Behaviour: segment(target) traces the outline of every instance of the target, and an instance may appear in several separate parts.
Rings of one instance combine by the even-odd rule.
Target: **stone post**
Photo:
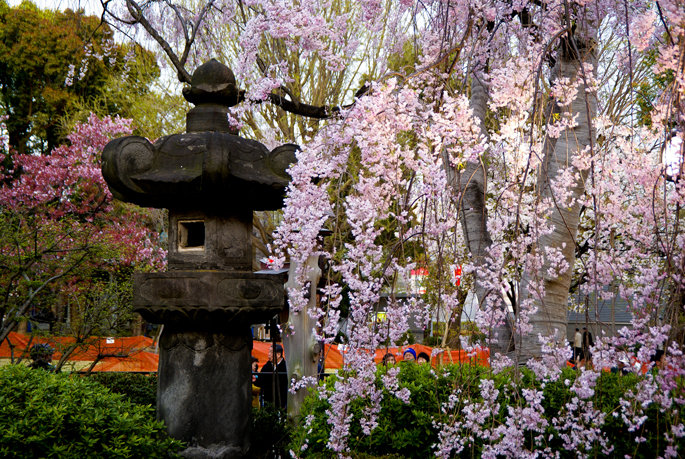
[[[284,290],[281,275],[257,274],[252,272],[252,212],[282,208],[285,189],[289,180],[286,170],[295,160],[296,145],[285,145],[269,151],[260,143],[239,137],[228,121],[228,108],[238,102],[238,92],[232,70],[215,60],[211,60],[194,71],[190,88],[184,89],[184,98],[196,105],[187,115],[187,133],[163,137],[152,144],[142,137],[130,136],[114,140],[107,145],[103,153],[102,172],[115,198],[143,206],[169,209],[168,271],[160,273],[135,273],[133,306],[147,322],[165,324],[165,329],[160,341],[160,360],[158,374],[157,417],[165,422],[168,435],[188,443],[182,455],[188,458],[240,459],[248,453],[251,421],[251,324],[265,322],[284,307]]]
[[[296,313],[290,311],[284,334],[283,341],[285,356],[290,384],[301,381],[305,377],[309,378],[317,376],[317,367],[320,348],[315,338],[313,329],[317,326],[317,321],[309,316],[309,311],[315,309],[317,300],[316,296],[317,286],[322,273],[318,265],[319,255],[310,255],[307,260],[309,299],[307,307]],[[293,425],[298,421],[302,404],[307,393],[307,387],[313,387],[309,384],[294,393],[288,392],[287,410],[289,422]],[[308,288],[298,283],[296,275],[297,263],[291,260],[289,275],[286,290]],[[291,327],[296,333],[290,333]]]

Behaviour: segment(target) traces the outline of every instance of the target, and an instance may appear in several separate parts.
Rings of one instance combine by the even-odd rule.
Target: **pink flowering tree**
[[[106,117],[101,120],[92,114],[86,123],[78,124],[68,138],[69,144],[58,147],[49,155],[13,154],[14,170],[4,170],[0,196],[0,221],[3,236],[0,248],[0,284],[2,288],[0,340],[5,340],[21,320],[26,320],[32,308],[54,302],[73,304],[70,321],[76,342],[72,349],[63,350],[63,361],[80,344],[93,333],[120,328],[125,316],[130,321],[130,302],[121,301],[122,291],[111,292],[115,280],[126,286],[133,268],[148,269],[163,266],[165,253],[160,247],[159,235],[152,227],[149,213],[113,200],[100,171],[100,154],[106,143],[114,137],[132,133],[130,120]],[[116,307],[103,305],[103,297],[117,298]]]
[[[590,444],[612,449],[600,432],[603,419],[592,400],[601,368],[616,366],[624,354],[646,364],[659,348],[666,353],[668,365],[623,398],[623,418],[632,432],[642,426],[644,404],[655,403],[666,412],[683,404],[682,386],[676,382],[685,372],[682,354],[685,295],[685,237],[682,228],[685,116],[685,9],[679,0],[625,3],[611,0],[528,2],[365,1],[344,3],[323,1],[204,1],[191,8],[170,2],[144,4],[129,0],[107,6],[110,20],[152,37],[184,83],[191,81],[188,69],[222,49],[245,89],[234,122],[255,119],[255,108],[268,102],[285,112],[320,120],[274,136],[253,128],[257,140],[297,141],[302,147],[290,172],[292,177],[283,218],[272,246],[276,267],[290,258],[301,267],[313,252],[327,257],[331,272],[319,308],[311,312],[320,323],[320,338],[331,341],[339,321],[343,289],[350,304],[345,375],[328,396],[332,429],[328,448],[344,456],[349,448],[346,438],[353,418],[349,406],[354,399],[367,400],[359,421],[366,435],[375,429],[381,393],[374,384],[375,366],[369,350],[388,342],[399,345],[410,313],[427,319],[438,306],[452,319],[459,314],[463,297],[446,288],[430,304],[420,299],[398,302],[392,294],[415,267],[449,259],[463,267],[464,281],[478,297],[477,324],[491,351],[491,371],[518,374],[519,364],[528,365],[542,384],[556,380],[570,355],[566,333],[569,291],[587,294],[592,311],[620,297],[629,303],[634,318],[632,326],[598,338],[591,364],[572,384],[576,397],[550,420],[541,420],[541,391],[526,392],[508,412],[506,422],[493,429],[489,413],[503,409],[490,381],[481,382],[479,403],[455,409],[453,422],[443,424],[437,455],[450,458],[473,434],[490,442],[490,456],[534,457],[521,439],[552,426],[568,447],[587,452]],[[309,64],[341,77],[341,91],[321,105],[310,105],[303,95],[312,94],[317,81],[302,82],[297,69]],[[665,457],[677,456],[674,444],[685,432],[677,415],[665,439]],[[377,327],[373,317],[382,291],[389,291],[388,327]],[[324,250],[315,243],[320,228],[348,228]],[[395,395],[408,402],[412,395],[397,389],[396,373],[389,372],[383,383]],[[296,290],[290,294],[291,314],[304,309],[307,298]],[[364,78],[345,73],[355,66],[363,68]],[[280,50],[264,59],[264,47]],[[222,48],[222,39],[240,44]],[[303,267],[298,273],[303,285],[307,275]]]

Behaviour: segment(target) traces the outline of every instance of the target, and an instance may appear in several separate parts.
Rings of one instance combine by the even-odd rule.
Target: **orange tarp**
[[[113,338],[91,338],[81,345],[69,356],[68,361],[92,362],[100,356],[104,356],[92,371],[131,371],[156,372],[158,364],[158,355],[147,351],[153,344],[153,339],[142,336]],[[76,341],[73,337],[34,337],[31,341],[31,346],[40,343],[47,343],[56,350],[53,356],[53,363],[61,358],[63,352]],[[32,336],[11,332],[8,337],[14,348],[14,358],[19,359],[29,343]],[[6,339],[0,345],[0,358],[11,358],[11,349]],[[23,359],[30,362],[30,357],[26,354]]]
[[[157,372],[159,359],[159,355],[149,352],[142,351],[128,358],[122,359],[107,359],[96,364],[92,371],[97,372],[101,371],[104,372]]]
[[[462,363],[469,362],[487,366],[489,365],[489,349],[479,349],[469,357],[469,353],[465,351],[444,351],[442,354],[442,364],[455,363]],[[402,361],[403,353],[409,348],[413,348],[417,355],[422,352],[431,357],[431,364],[434,366],[439,363],[440,355],[432,356],[433,348],[423,345],[415,344],[413,345],[399,348],[377,349],[374,355],[374,360],[377,364],[382,362],[383,356],[387,353],[394,355],[397,362]],[[336,346],[327,346],[326,368],[342,368],[345,352],[341,353]]]
[[[92,362],[100,355],[106,356],[94,367],[93,371],[120,371],[157,372],[159,355],[147,351],[153,346],[153,339],[140,336],[119,338],[93,338],[73,352],[68,360]],[[444,364],[469,362],[489,366],[489,349],[480,349],[470,355],[465,351],[445,351],[439,356],[432,357],[431,362],[435,367],[441,357]],[[325,367],[328,371],[343,368],[346,351],[335,345],[325,345]],[[379,364],[386,352],[392,353],[398,362],[402,360],[402,353],[409,347],[413,348],[417,354],[424,352],[430,356],[434,348],[418,344],[406,347],[375,350],[374,361]],[[35,337],[30,344],[47,343],[57,350],[52,359],[56,362],[61,356],[61,352],[75,341],[70,337]],[[254,341],[252,355],[258,359],[260,369],[268,360],[270,342]],[[27,346],[30,336],[11,332],[9,338],[14,346],[14,359],[18,358]],[[10,348],[6,340],[0,344],[0,358],[10,358]],[[29,357],[25,355],[25,360],[30,361]]]
[[[489,349],[479,349],[469,357],[469,353],[465,351],[442,352],[442,364],[455,363],[471,362],[486,366],[489,366]],[[347,352],[341,352],[339,346],[335,345],[326,345],[325,350],[325,366],[326,370],[333,370],[342,368],[344,363],[344,357]],[[259,359],[259,365],[260,367],[268,361],[268,355],[271,342],[266,342],[254,341],[252,355]],[[387,351],[393,354],[398,362],[402,360],[402,353],[409,347],[413,348],[417,354],[424,352],[431,356],[433,348],[422,345],[416,344],[410,346],[399,348],[389,348]],[[386,348],[375,350],[374,360],[377,364],[381,362],[386,350]],[[439,356],[435,356],[430,360],[434,366],[438,363]]]
[[[269,359],[269,350],[271,346],[271,342],[253,341],[253,346],[252,355],[259,359],[259,367],[261,368]]]

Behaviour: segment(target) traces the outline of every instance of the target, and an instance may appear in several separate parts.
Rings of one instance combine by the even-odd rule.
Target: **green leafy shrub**
[[[411,392],[411,403],[407,404],[385,391],[381,405],[381,411],[378,421],[378,426],[370,436],[365,436],[359,423],[353,421],[350,428],[349,443],[350,449],[357,454],[367,454],[379,457],[397,455],[408,458],[424,458],[433,457],[432,445],[437,442],[437,430],[433,425],[432,415],[440,412],[440,403],[446,400],[454,386],[448,378],[439,374],[432,375],[429,365],[400,364],[401,370],[398,376],[400,387],[407,387]],[[303,420],[307,415],[315,415],[315,421],[309,428],[299,427],[293,433],[292,449],[309,458],[329,458],[335,456],[326,447],[330,432],[330,426],[327,421],[326,411],[329,407],[328,403],[314,394],[306,397],[302,411]],[[357,421],[364,405],[362,401],[355,401],[350,407]],[[384,366],[378,367],[376,384],[381,387],[380,377],[388,371]],[[333,390],[336,378],[330,376],[326,382],[327,389]],[[308,447],[303,451],[300,450],[307,438]],[[452,369],[467,371],[467,367],[456,367]],[[464,379],[475,376],[469,372]]]
[[[132,403],[139,405],[151,406],[152,408],[156,408],[157,387],[157,374],[152,374],[148,375],[129,373],[99,372],[90,375],[89,378],[108,388],[112,392],[123,396]]]
[[[407,405],[384,389],[377,428],[368,436],[363,433],[359,421],[365,401],[356,400],[349,406],[354,417],[351,424],[348,445],[353,457],[382,457],[396,455],[407,458],[427,458],[435,456],[432,446],[438,443],[438,431],[433,422],[447,422],[455,417],[464,404],[482,402],[479,387],[482,378],[492,379],[499,394],[497,401],[501,408],[492,421],[494,425],[505,424],[508,407],[517,405],[525,388],[541,389],[541,383],[527,370],[522,370],[517,384],[513,382],[513,373],[492,375],[487,367],[451,365],[433,370],[427,365],[400,364],[399,386],[411,390],[411,402]],[[647,419],[639,432],[629,432],[620,416],[612,415],[620,411],[620,398],[629,390],[634,389],[642,376],[603,373],[597,381],[593,402],[606,416],[602,430],[614,449],[609,455],[603,454],[599,445],[595,445],[589,457],[610,457],[653,458],[666,447],[663,435],[674,422],[667,422],[668,413],[662,413],[654,404],[646,410]],[[325,448],[331,431],[326,412],[330,407],[326,400],[319,398],[318,393],[312,393],[305,400],[302,411],[302,418],[312,414],[314,421],[309,425],[294,429],[290,447],[301,457],[312,459],[329,459],[337,456]],[[544,385],[542,406],[547,420],[559,415],[565,405],[577,395],[570,390],[577,375],[574,370],[565,369],[558,381]],[[552,427],[548,427],[545,436],[546,446],[559,453],[560,458],[576,458],[576,452],[565,448],[562,440]],[[481,457],[484,444],[481,438],[475,437],[457,457]],[[454,389],[459,389],[459,401],[455,410],[441,411]],[[381,376],[388,371],[383,365],[376,372],[376,386],[382,388]],[[328,390],[333,391],[336,378],[331,376],[325,383]],[[525,448],[535,450],[532,434]],[[685,439],[680,439],[678,445],[680,451],[685,450]],[[646,437],[646,441],[641,443],[635,441],[638,436]]]
[[[284,409],[280,409],[269,403],[260,409],[252,408],[253,422],[251,436],[250,458],[255,459],[266,459],[276,457],[280,454],[281,457],[288,457],[287,452],[287,447],[291,439],[291,429],[287,422],[287,414]]]
[[[669,425],[674,424],[668,410],[662,413],[656,404],[652,404],[644,411],[647,417],[638,432],[630,432],[620,415],[620,399],[629,390],[636,391],[636,386],[642,377],[631,373],[624,375],[616,373],[602,373],[595,388],[595,396],[593,400],[599,410],[607,414],[602,429],[614,449],[609,455],[603,455],[599,449],[596,457],[630,457],[634,459],[651,459],[662,454],[667,444],[664,439],[664,433],[670,431]],[[560,409],[559,404],[567,403],[574,395],[564,385],[563,380],[567,379],[571,381],[578,375],[574,370],[566,369],[560,380],[545,388],[546,403],[543,404],[549,417]],[[678,442],[678,447],[681,454],[685,447],[685,438],[680,438]],[[561,458],[573,458],[576,456],[567,451],[562,451]],[[647,440],[641,443],[636,442],[636,437],[643,437]],[[559,448],[563,447],[561,442],[557,442]]]
[[[111,392],[93,381],[73,375],[54,374],[17,365],[8,365],[0,369],[0,458],[162,458],[171,456],[182,447],[182,443],[164,436],[163,424],[154,420],[153,408],[136,405]]]
[[[263,408],[252,410],[253,418],[253,423],[251,431],[251,442],[250,459],[265,459],[272,458],[279,452],[285,458],[287,451],[286,447],[289,443],[291,430],[288,425],[285,410],[279,409],[270,404]],[[125,373],[102,372],[91,374],[88,378],[106,387],[111,391],[121,395],[132,403],[156,408],[157,374],[146,375]],[[150,411],[150,416],[154,418],[154,412]]]

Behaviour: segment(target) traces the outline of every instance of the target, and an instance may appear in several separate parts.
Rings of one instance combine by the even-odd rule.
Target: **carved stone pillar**
[[[279,209],[289,180],[286,170],[295,160],[296,145],[284,145],[269,152],[261,143],[238,137],[227,119],[228,108],[237,102],[238,91],[231,70],[213,59],[195,70],[190,88],[184,91],[184,97],[197,106],[187,114],[187,133],[166,136],[151,144],[145,138],[133,136],[116,139],[108,144],[103,153],[103,175],[116,198],[143,206],[169,208],[169,236],[168,271],[161,273],[135,273],[133,306],[148,322],[166,324],[160,343],[157,406],[158,419],[164,421],[169,435],[189,443],[182,455],[191,458],[239,459],[248,452],[251,421],[251,324],[265,322],[284,307],[283,279],[280,275],[252,273],[252,211]]]

